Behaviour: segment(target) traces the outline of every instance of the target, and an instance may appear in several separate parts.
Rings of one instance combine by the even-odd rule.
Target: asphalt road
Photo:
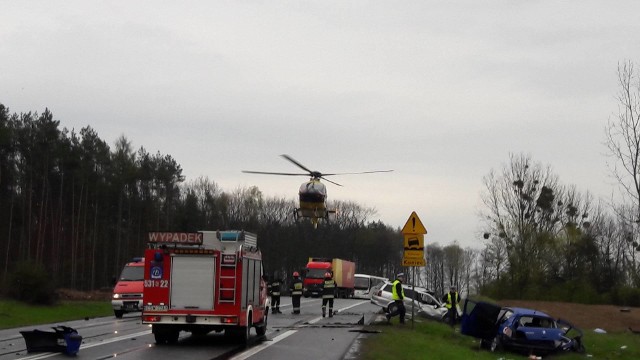
[[[355,359],[357,355],[358,341],[363,326],[359,322],[369,323],[378,315],[379,307],[361,299],[336,299],[334,309],[338,312],[332,317],[321,318],[321,298],[302,298],[301,315],[291,315],[291,298],[282,296],[281,314],[269,314],[267,333],[264,337],[258,337],[253,329],[250,344],[246,346],[231,342],[221,333],[213,332],[203,336],[194,336],[183,331],[177,344],[156,346],[150,326],[141,324],[139,313],[126,314],[123,319],[108,317],[13,329],[0,330],[0,360],[29,359],[68,359],[64,353],[37,352],[27,353],[25,342],[19,331],[30,331],[35,329],[50,331],[52,326],[63,325],[75,328],[83,339],[77,358],[82,359],[164,359],[186,360],[197,359],[217,360],[226,359],[285,359],[289,360],[304,359]]]

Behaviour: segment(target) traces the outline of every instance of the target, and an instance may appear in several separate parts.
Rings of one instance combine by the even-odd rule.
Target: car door
[[[498,305],[486,302],[477,302],[467,298],[464,303],[461,326],[461,333],[465,335],[471,336],[482,339],[491,339],[496,336],[497,326],[496,322],[501,311],[501,307]]]
[[[442,307],[442,305],[431,295],[427,293],[421,292],[419,295],[421,307],[426,316],[440,320],[447,313],[446,308]]]

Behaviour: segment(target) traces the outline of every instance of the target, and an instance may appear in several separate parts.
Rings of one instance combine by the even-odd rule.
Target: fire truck
[[[268,303],[267,287],[263,277],[262,255],[257,245],[257,235],[248,232],[232,230],[228,231],[202,231],[193,233],[175,232],[149,232],[148,237],[148,247],[145,252],[144,284],[142,322],[151,326],[157,344],[169,344],[177,342],[181,330],[196,334],[205,334],[211,331],[222,332],[246,342],[250,337],[251,328],[255,327],[258,336],[264,335],[267,329]]]

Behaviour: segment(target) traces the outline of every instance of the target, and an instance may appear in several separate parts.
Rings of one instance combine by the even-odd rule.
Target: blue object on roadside
[[[82,340],[82,336],[80,336],[76,330],[70,327],[60,325],[60,326],[53,327],[54,332],[47,331],[43,331],[36,329],[32,331],[20,331],[25,341],[28,353],[35,352],[61,352],[72,356],[78,353]]]

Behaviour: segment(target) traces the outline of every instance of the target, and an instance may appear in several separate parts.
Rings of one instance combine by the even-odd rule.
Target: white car
[[[415,287],[415,305],[414,312],[419,316],[430,318],[438,320],[443,320],[447,313],[447,308],[426,289],[419,287]],[[372,291],[371,302],[383,308],[385,312],[393,312],[396,306],[392,298],[392,282],[385,282]],[[412,301],[414,297],[414,291],[411,285],[403,284],[403,287],[405,296],[404,303],[406,311],[406,317],[411,317]]]

